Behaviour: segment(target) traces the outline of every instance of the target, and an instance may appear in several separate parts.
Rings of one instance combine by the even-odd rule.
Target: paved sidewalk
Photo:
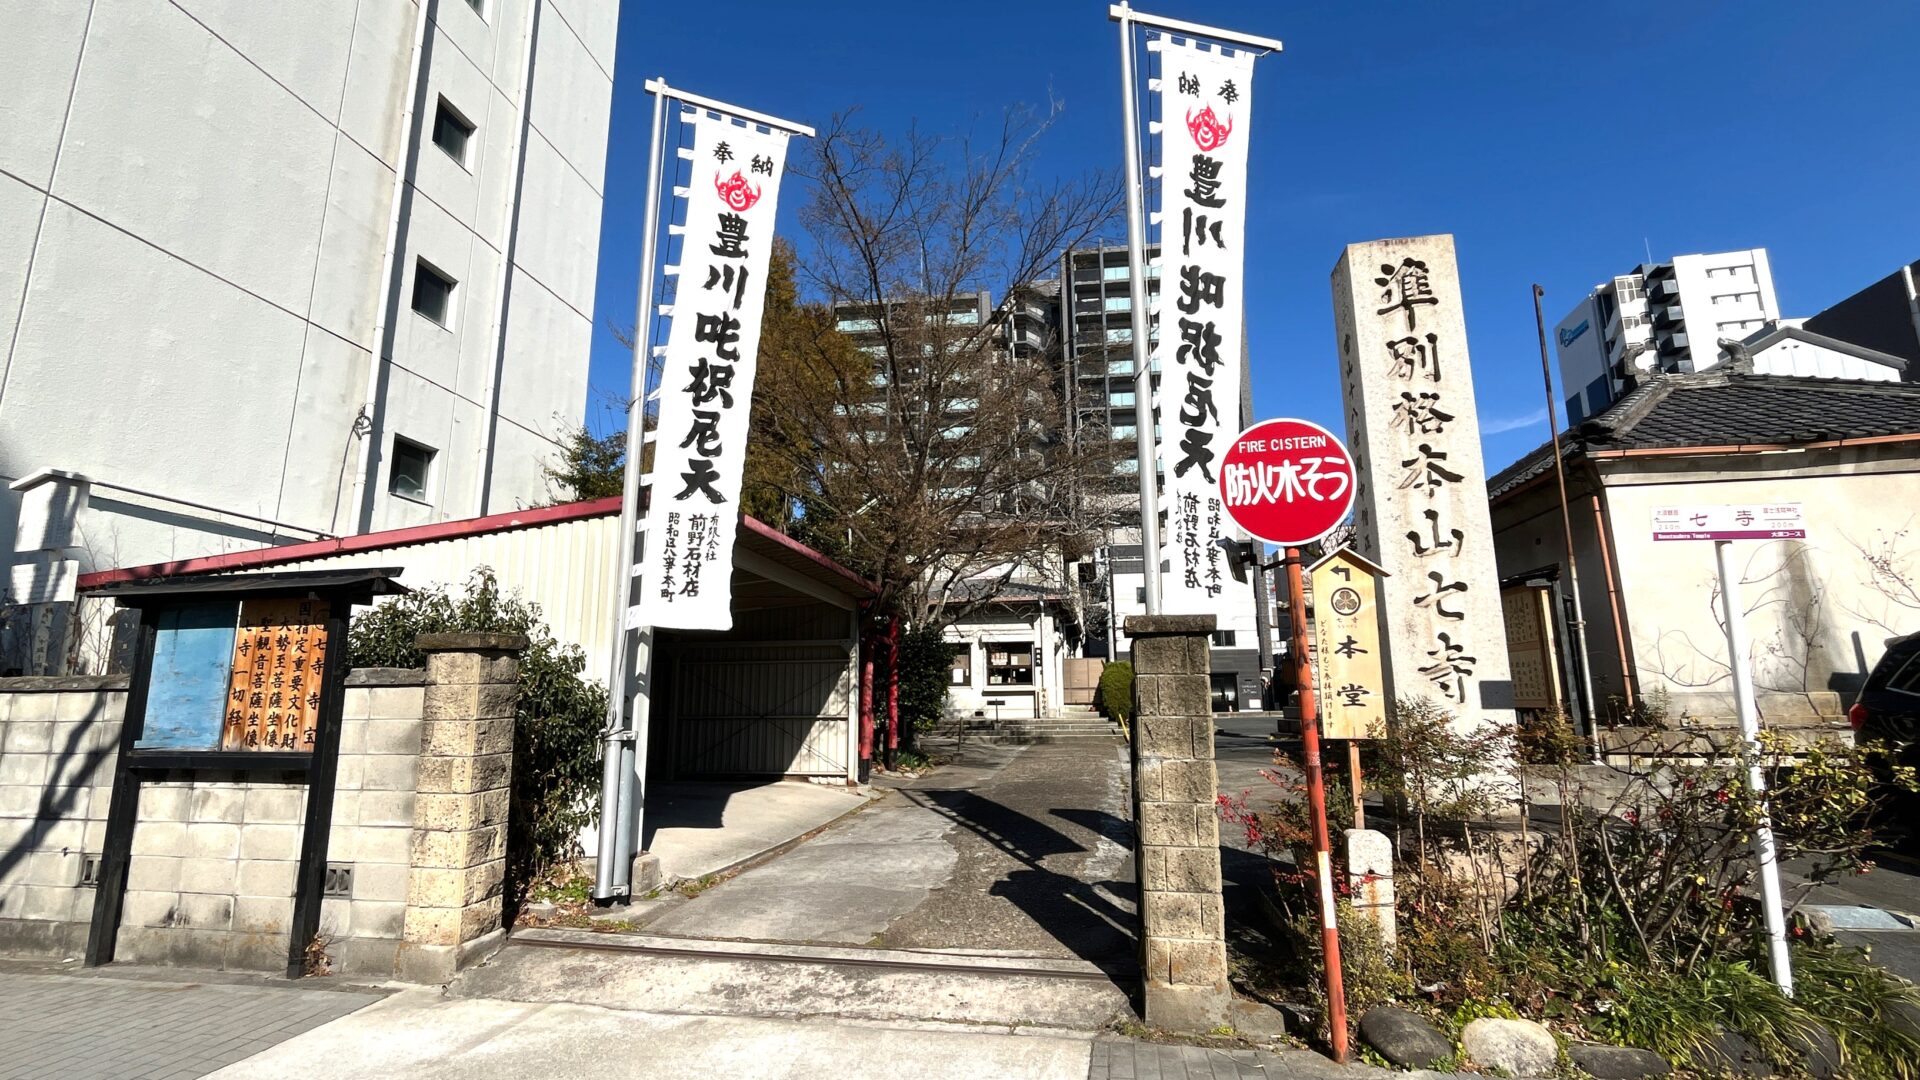
[[[380,1000],[378,994],[272,985],[253,981],[194,982],[189,972],[170,972],[168,981],[103,974],[39,973],[27,968],[0,965],[0,1080],[190,1080],[207,1074]]]

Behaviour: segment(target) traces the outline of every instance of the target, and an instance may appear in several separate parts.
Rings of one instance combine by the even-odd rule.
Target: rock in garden
[[[1920,1040],[1920,1006],[1904,1000],[1896,1000],[1888,1006],[1886,1018],[1890,1027],[1905,1034],[1915,1040]]]
[[[1368,1011],[1360,1020],[1360,1034],[1365,1041],[1390,1062],[1403,1068],[1426,1069],[1453,1054],[1453,1045],[1445,1035],[1418,1013],[1391,1006],[1378,1006]]]
[[[1773,1067],[1756,1045],[1738,1033],[1722,1030],[1706,1040],[1705,1045],[1696,1050],[1692,1060],[1696,1070],[1713,1075],[1731,1074],[1752,1077],[1769,1077],[1773,1075]]]
[[[1569,1056],[1577,1067],[1597,1080],[1650,1080],[1668,1075],[1671,1066],[1662,1056],[1649,1050],[1592,1043],[1573,1043],[1569,1050]]]
[[[1553,1072],[1558,1060],[1558,1045],[1552,1034],[1543,1026],[1531,1021],[1488,1017],[1474,1020],[1467,1024],[1461,1035],[1462,1048],[1470,1059],[1483,1067],[1499,1069],[1513,1077],[1545,1077]]]

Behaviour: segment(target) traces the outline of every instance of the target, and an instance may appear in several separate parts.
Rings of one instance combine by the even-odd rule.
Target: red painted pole
[[[868,767],[873,758],[874,714],[874,644],[870,630],[864,620],[860,640],[861,670],[860,674],[859,745],[862,780],[864,781]]]
[[[887,718],[886,765],[889,770],[895,768],[895,758],[899,743],[899,619],[895,617],[889,619],[886,642],[888,679],[887,692]]]
[[[1330,1038],[1336,1062],[1345,1063],[1349,1060],[1348,1031],[1330,853],[1330,843],[1320,737],[1306,627],[1306,613],[1300,549],[1288,547],[1286,554],[1288,569],[1289,609],[1293,623],[1293,643],[1300,680],[1301,734],[1316,863],[1313,873],[1319,888]]]

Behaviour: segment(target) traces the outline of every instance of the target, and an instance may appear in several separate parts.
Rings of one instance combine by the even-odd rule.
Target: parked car
[[[1888,749],[1888,760],[1876,762],[1876,771],[1884,772],[1885,765],[1895,763],[1920,767],[1920,632],[1888,641],[1885,653],[1868,676],[1847,716],[1859,743],[1883,743]],[[1920,848],[1920,796],[1908,792],[1896,794],[1886,806],[1883,821],[1890,833],[1904,833],[1905,848]]]

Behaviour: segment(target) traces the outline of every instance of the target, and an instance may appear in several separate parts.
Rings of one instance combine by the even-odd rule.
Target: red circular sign
[[[1351,457],[1339,438],[1319,425],[1299,419],[1279,419],[1260,422],[1240,434],[1226,453],[1220,473],[1220,488],[1226,508],[1236,523],[1250,535],[1280,546],[1300,546],[1322,538],[1345,518],[1354,499],[1355,473]]]

